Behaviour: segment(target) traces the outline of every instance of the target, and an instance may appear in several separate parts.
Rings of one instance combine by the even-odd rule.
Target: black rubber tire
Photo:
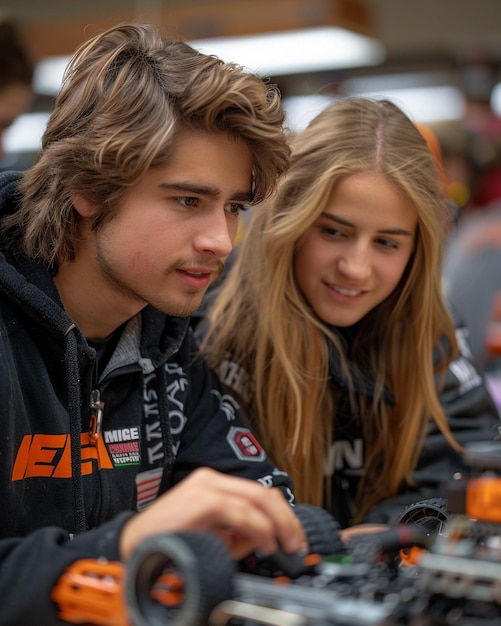
[[[135,551],[127,564],[125,582],[125,595],[131,623],[135,626],[196,626],[207,624],[210,614],[215,606],[233,596],[233,584],[236,566],[225,546],[214,536],[203,533],[180,533],[159,535],[146,539]],[[166,571],[180,576],[183,581],[184,600],[179,606],[172,608],[158,602],[151,597],[151,591],[159,576]]]
[[[295,508],[296,515],[300,519],[308,539],[310,548],[310,552],[326,556],[329,555],[342,554],[344,551],[344,545],[339,532],[339,525],[330,513],[321,507],[305,504],[298,504]]]
[[[437,497],[416,502],[406,507],[399,517],[398,523],[405,525],[414,525],[424,528],[427,535],[433,535],[442,534],[450,518],[448,511],[448,503],[446,498]]]

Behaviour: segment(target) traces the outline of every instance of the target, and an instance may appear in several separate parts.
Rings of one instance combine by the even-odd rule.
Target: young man
[[[289,504],[293,501],[290,478],[273,466],[243,422],[235,402],[221,391],[214,374],[196,357],[187,317],[198,308],[209,284],[218,276],[232,247],[240,211],[269,195],[288,164],[289,151],[282,127],[284,116],[278,92],[255,75],[197,52],[182,42],[164,40],[148,26],[122,24],[90,40],[74,55],[45,133],[39,162],[23,175],[6,172],[0,179],[2,229],[0,271],[0,387],[3,400],[0,411],[4,436],[0,445],[2,500],[0,555],[0,624],[59,624],[58,605],[50,597],[64,571],[81,558],[126,560],[140,541],[154,533],[196,529],[214,532],[225,538],[236,559],[256,549],[272,552],[280,545],[287,553],[307,548],[305,535]]]

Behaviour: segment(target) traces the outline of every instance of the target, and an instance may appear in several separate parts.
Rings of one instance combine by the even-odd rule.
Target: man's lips
[[[178,275],[182,278],[184,282],[192,287],[199,289],[199,288],[204,289],[208,287],[210,283],[214,281],[221,273],[221,269],[217,267],[215,268],[177,268]]]
[[[204,276],[208,274],[212,274],[215,270],[210,270],[196,271],[184,269],[180,269],[179,271],[186,273],[193,276]]]

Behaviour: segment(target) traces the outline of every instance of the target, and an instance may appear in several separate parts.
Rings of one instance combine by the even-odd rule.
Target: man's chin
[[[182,303],[169,303],[160,309],[165,314],[177,317],[189,317],[198,311],[202,304],[204,298],[200,298],[195,301],[186,302]]]

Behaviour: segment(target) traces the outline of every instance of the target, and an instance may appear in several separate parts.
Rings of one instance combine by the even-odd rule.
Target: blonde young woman
[[[356,98],[335,103],[319,114],[293,143],[292,164],[272,203],[252,213],[233,267],[209,309],[202,349],[226,386],[238,394],[242,408],[276,464],[292,474],[299,501],[325,505],[344,527],[361,522],[391,523],[407,504],[442,494],[442,484],[463,468],[461,452],[463,442],[494,437],[500,418],[481,377],[469,362],[464,330],[456,329],[441,292],[441,261],[448,211],[431,154],[422,135],[407,116],[391,102]]]

